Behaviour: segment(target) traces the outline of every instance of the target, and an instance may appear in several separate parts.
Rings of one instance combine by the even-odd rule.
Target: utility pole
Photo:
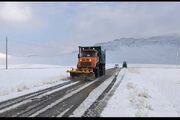
[[[8,69],[8,40],[6,35],[6,69]]]
[[[176,67],[178,67],[178,59],[179,53],[179,49],[177,48],[176,61]]]

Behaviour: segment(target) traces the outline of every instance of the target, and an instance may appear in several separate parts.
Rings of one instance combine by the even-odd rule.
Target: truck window
[[[82,51],[80,55],[80,57],[93,57],[97,56],[97,52],[93,51]]]

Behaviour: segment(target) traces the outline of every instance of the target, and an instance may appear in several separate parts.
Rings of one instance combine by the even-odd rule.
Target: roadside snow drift
[[[180,107],[179,103],[180,99],[180,92],[179,94],[180,88],[180,81],[179,77],[180,73],[180,69],[174,68],[157,68],[159,66],[156,66],[156,68],[129,68],[127,70],[124,78],[122,82],[116,90],[114,94],[109,101],[107,105],[101,114],[101,117],[155,117],[173,117],[180,116]],[[121,79],[119,75],[118,80]]]
[[[49,87],[53,85],[69,81],[67,79],[68,76],[70,75],[66,73],[67,68],[68,69],[70,69],[71,68],[61,66],[45,65],[27,65],[23,64],[25,65],[13,65],[9,66],[9,69],[5,70],[7,69],[1,68],[4,66],[0,66],[1,67],[0,72],[0,96],[0,101],[4,100],[31,92],[32,92]]]

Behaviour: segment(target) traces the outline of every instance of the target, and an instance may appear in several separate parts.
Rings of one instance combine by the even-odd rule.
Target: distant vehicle
[[[115,64],[115,68],[118,68],[119,66],[119,64]]]
[[[122,68],[127,68],[127,64],[125,60],[122,65]]]
[[[103,75],[105,75],[105,50],[100,47],[102,46],[87,46],[85,47],[79,46],[79,51],[78,58],[77,69],[68,70],[67,72],[69,72],[71,77],[73,78],[76,77],[82,77],[82,76],[88,79],[94,78],[93,79]]]

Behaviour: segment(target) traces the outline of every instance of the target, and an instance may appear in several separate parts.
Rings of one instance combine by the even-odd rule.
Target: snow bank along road
[[[112,87],[120,70],[120,68],[111,68],[106,71],[106,75],[100,77],[91,82],[77,81],[68,81],[61,84],[32,93],[16,98],[11,99],[0,103],[0,117],[62,117],[60,116],[66,117],[75,115],[76,110],[81,104],[88,96],[93,90],[99,88],[102,84],[106,84],[104,89],[97,99],[98,101],[104,98],[105,95]],[[95,101],[86,111],[80,112],[82,116],[87,116],[88,110],[89,111],[95,108],[93,105],[97,103]],[[89,114],[88,115],[89,116],[93,116],[95,115]],[[96,115],[99,115],[99,111],[98,114]]]
[[[103,117],[179,117],[180,115],[180,103],[179,105],[180,97],[180,92],[179,94],[180,88],[180,81],[179,77],[180,73],[179,64],[178,66],[172,65],[131,65],[129,64],[122,82],[116,90],[113,95],[108,101],[107,105],[106,106],[103,110],[100,116]],[[117,78],[117,82],[118,82],[120,78],[118,78],[122,72],[121,71]]]

